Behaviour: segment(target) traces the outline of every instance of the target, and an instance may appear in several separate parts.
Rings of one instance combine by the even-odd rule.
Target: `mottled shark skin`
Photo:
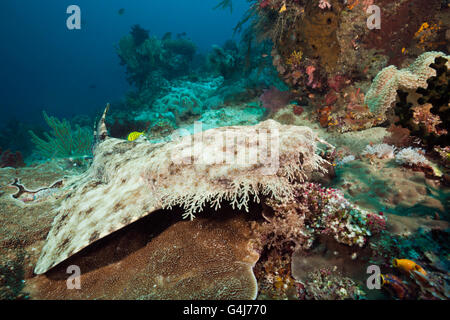
[[[282,125],[271,119],[254,126],[240,126],[216,128],[159,144],[152,144],[141,138],[133,142],[107,137],[101,124],[97,136],[99,141],[95,148],[93,162],[89,170],[68,183],[69,192],[57,209],[57,213],[35,269],[35,274],[42,274],[92,243],[161,208],[169,208],[179,205],[185,209],[184,218],[191,218],[207,204],[219,209],[222,200],[229,201],[234,207],[247,209],[249,200],[258,201],[261,195],[279,198],[290,196],[292,192],[291,180],[306,181],[313,171],[324,171],[321,166],[325,161],[317,153],[317,136],[310,128]],[[228,161],[234,157],[248,160],[244,161]],[[248,161],[255,158],[259,161]]]

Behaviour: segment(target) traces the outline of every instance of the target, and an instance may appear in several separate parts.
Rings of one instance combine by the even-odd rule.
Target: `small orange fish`
[[[395,267],[406,272],[417,271],[423,274],[423,275],[427,275],[426,271],[420,266],[413,261],[408,259],[393,259],[392,263],[394,267]]]

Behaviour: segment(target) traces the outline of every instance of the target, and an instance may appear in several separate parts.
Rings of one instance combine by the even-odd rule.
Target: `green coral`
[[[52,133],[44,133],[45,139],[38,137],[33,131],[29,131],[32,141],[35,145],[37,153],[47,158],[53,158],[90,155],[92,154],[91,148],[93,141],[92,131],[86,128],[82,128],[78,124],[73,131],[71,125],[65,118],[61,121],[54,117],[48,116],[44,110],[43,115],[46,122],[52,129]]]

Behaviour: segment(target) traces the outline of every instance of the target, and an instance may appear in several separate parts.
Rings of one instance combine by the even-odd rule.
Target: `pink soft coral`
[[[318,7],[319,6],[322,9],[328,8],[329,9],[331,8],[331,4],[328,1],[324,0],[320,0],[319,3]]]

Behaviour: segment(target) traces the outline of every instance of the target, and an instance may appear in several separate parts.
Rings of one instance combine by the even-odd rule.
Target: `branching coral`
[[[292,66],[299,65],[303,56],[303,55],[302,51],[298,51],[294,50],[289,58],[287,59],[286,64]]]
[[[140,25],[134,25],[131,30],[130,34],[132,35],[134,41],[134,45],[139,46],[145,42],[145,40],[149,39],[149,34],[148,30],[143,29]]]
[[[29,131],[32,140],[36,147],[36,151],[42,156],[49,158],[54,157],[65,157],[89,155],[93,153],[91,151],[93,140],[93,135],[91,130],[76,125],[73,131],[71,125],[65,118],[61,121],[54,117],[47,115],[44,110],[43,115],[46,122],[52,129],[52,133],[44,133],[45,139],[38,137],[33,131]]]

